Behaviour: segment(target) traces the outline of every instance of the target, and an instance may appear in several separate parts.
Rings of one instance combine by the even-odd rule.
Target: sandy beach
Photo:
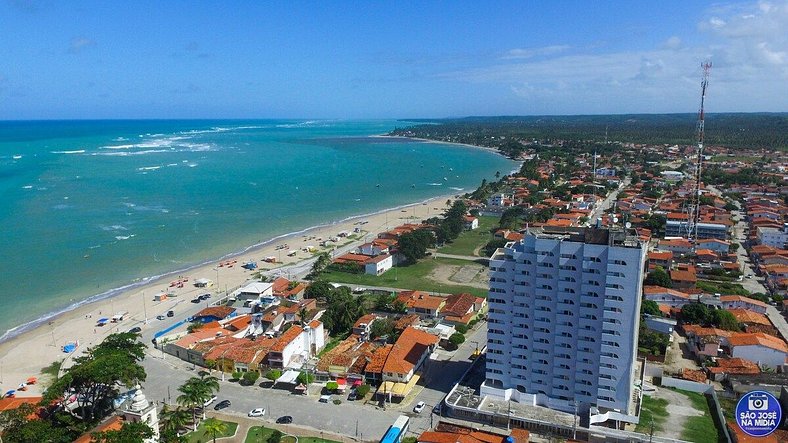
[[[138,325],[147,333],[163,328],[162,322],[155,318],[173,309],[178,314],[179,308],[194,307],[189,301],[195,296],[209,291],[214,294],[223,294],[236,288],[251,278],[254,272],[240,266],[247,261],[256,261],[262,271],[272,271],[304,261],[314,255],[300,249],[306,246],[319,246],[320,241],[333,237],[343,231],[352,233],[356,227],[361,229],[360,238],[336,243],[342,248],[359,245],[377,234],[400,224],[422,220],[442,213],[451,194],[370,215],[362,215],[326,226],[317,227],[279,239],[269,244],[186,271],[170,274],[110,298],[84,305],[55,317],[49,322],[0,344],[0,388],[3,393],[17,388],[31,376],[39,377],[40,382],[16,393],[18,397],[39,395],[46,384],[46,378],[40,371],[55,361],[70,358],[62,349],[65,344],[79,341],[79,346],[75,354],[102,341],[108,334],[126,331]],[[119,312],[128,312],[124,320],[116,323],[109,322],[104,326],[96,326],[99,318],[110,318]],[[193,281],[200,278],[212,279],[216,284],[208,290],[194,287]],[[163,301],[154,301],[155,295],[164,293],[175,295]],[[267,257],[276,257],[278,263],[267,263],[262,260]],[[171,283],[188,278],[182,287]],[[287,256],[293,250],[298,251],[294,257]],[[280,248],[287,244],[289,249]]]

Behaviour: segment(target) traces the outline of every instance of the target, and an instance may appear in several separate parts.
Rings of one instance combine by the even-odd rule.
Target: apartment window
[[[623,311],[619,308],[611,307],[606,307],[604,310],[608,312],[613,312],[620,313]]]
[[[613,260],[612,263],[616,265],[620,265],[625,266],[628,264],[625,261],[621,260]]]
[[[576,282],[576,279],[573,277],[564,277],[560,280],[567,282]]]
[[[583,308],[598,309],[598,307],[597,305],[592,303],[587,303],[583,302],[579,305]]]
[[[540,265],[538,266],[548,268],[552,268],[555,266],[551,263],[546,262],[542,262],[538,264]]]
[[[623,286],[619,284],[616,284],[606,283],[605,287],[611,289],[623,290]]]
[[[575,292],[575,290],[571,288],[563,288],[563,290],[562,291],[566,293],[570,293],[574,294]]]
[[[572,259],[576,259],[576,256],[572,254],[562,253],[561,255],[560,253],[560,258]]]
[[[537,278],[541,278],[550,279],[552,275],[543,273],[538,273],[537,276]]]
[[[544,284],[539,287],[544,290],[551,290],[553,289],[552,286]]]
[[[576,271],[576,267],[571,265],[560,265],[559,268],[560,270],[575,271]]]
[[[616,295],[606,295],[605,298],[606,300],[617,301],[623,302],[625,300],[621,297]]]
[[[586,283],[587,285],[596,286],[600,286],[600,283],[596,281],[591,280],[587,280]]]

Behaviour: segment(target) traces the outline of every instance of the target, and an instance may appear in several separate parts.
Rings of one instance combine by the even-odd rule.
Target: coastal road
[[[625,188],[630,184],[631,180],[628,176],[619,184],[618,188],[609,193],[601,203],[595,207],[591,214],[589,218],[589,222],[593,227],[595,220],[603,214],[605,210],[609,209],[612,205],[620,191]]]

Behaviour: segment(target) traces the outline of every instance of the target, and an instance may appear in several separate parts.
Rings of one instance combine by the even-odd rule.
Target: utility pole
[[[147,310],[146,305],[145,294],[143,290],[142,295],[143,300],[144,316],[144,324],[148,324]]]

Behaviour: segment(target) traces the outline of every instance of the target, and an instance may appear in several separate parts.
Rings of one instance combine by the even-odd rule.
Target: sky
[[[728,2],[686,1],[425,1],[329,2],[187,1],[71,1],[0,0],[0,119],[205,118],[432,118],[495,115],[550,115],[696,112],[700,101],[701,62],[712,61],[706,112],[786,112],[788,103],[788,0]]]

